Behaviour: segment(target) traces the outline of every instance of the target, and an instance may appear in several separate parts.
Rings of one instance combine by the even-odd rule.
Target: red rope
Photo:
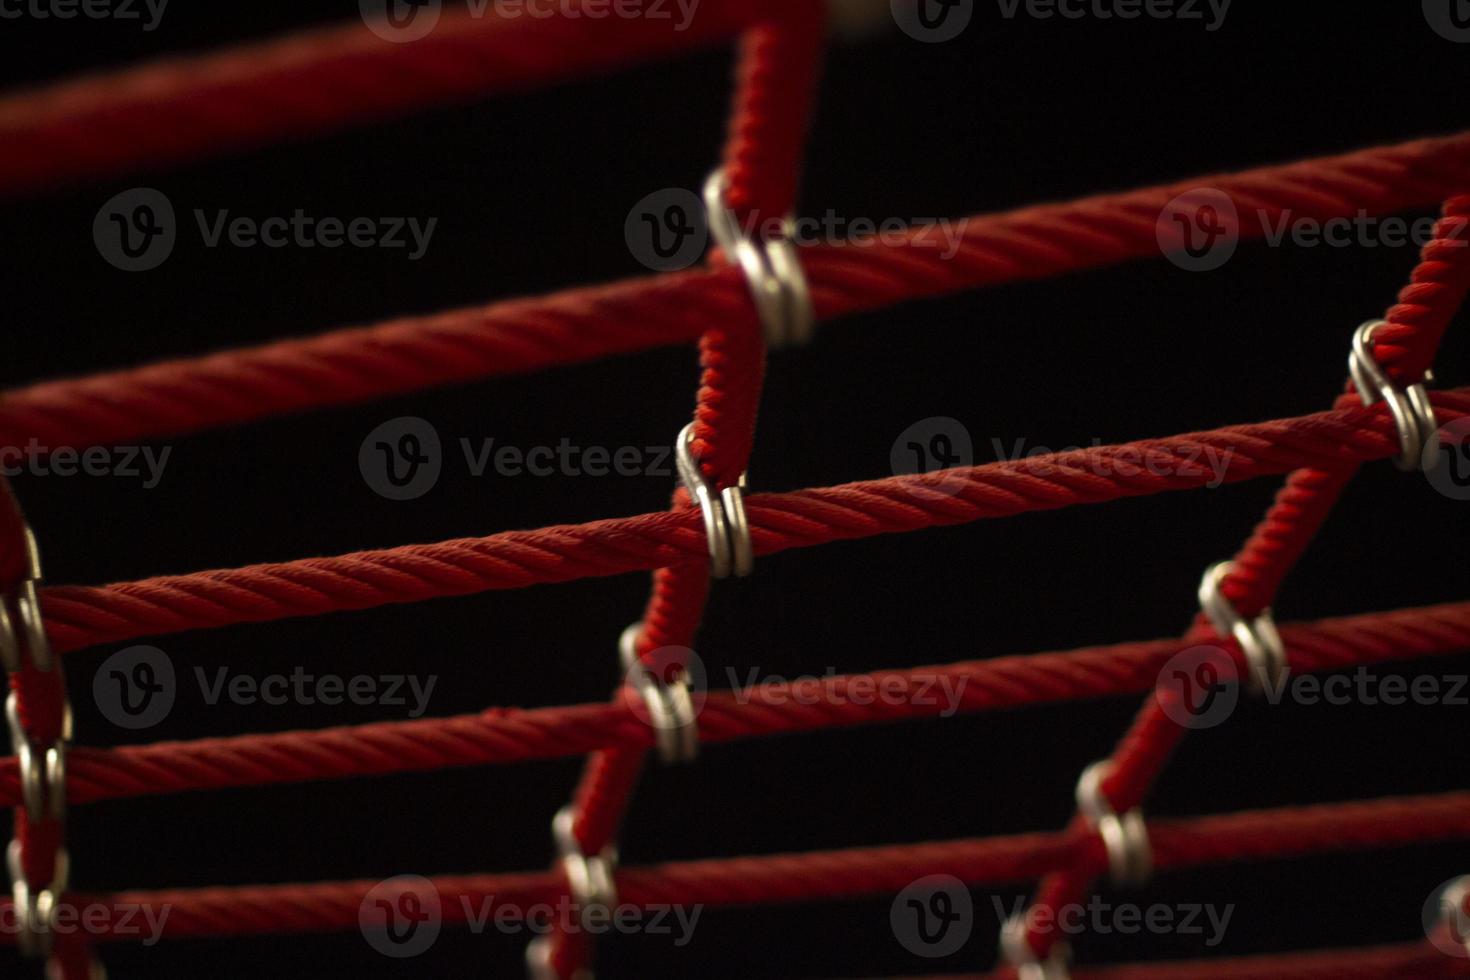
[[[1470,195],[1447,200],[1433,240],[1427,245],[1409,283],[1388,315],[1392,347],[1384,351],[1385,367],[1398,384],[1416,383],[1432,360],[1447,326],[1470,290]],[[1221,587],[1243,617],[1253,618],[1270,605],[1281,583],[1329,515],[1342,490],[1356,472],[1356,464],[1312,465],[1297,470],[1237,558],[1234,570]],[[1118,813],[1138,806],[1187,730],[1172,719],[1160,698],[1148,701],[1112,754],[1112,768],[1102,788]],[[1054,908],[1076,902],[1091,885],[1092,871],[1061,871],[1044,880],[1038,888],[1037,903]],[[1057,936],[1033,931],[1027,938],[1039,956],[1046,956]],[[1188,635],[1196,638],[1206,632],[1202,615]],[[1339,407],[1357,402],[1356,396],[1344,395],[1336,401]],[[1086,828],[1080,818],[1073,820],[1073,829]]]
[[[99,587],[49,587],[43,591],[43,608],[54,647],[61,651],[167,633],[320,614],[703,562],[707,549],[698,514],[683,510],[322,558],[156,578]],[[951,470],[779,494],[752,495],[746,503],[757,556],[795,548],[1209,485],[1217,478],[1235,482],[1309,465],[1326,467],[1387,458],[1398,453],[1397,435],[1383,405],[1341,409],[1297,418]],[[1434,394],[1439,417],[1446,424],[1470,414],[1470,388]],[[1205,461],[1229,451],[1220,471],[1212,471]],[[944,485],[944,495],[925,491],[934,484]]]
[[[406,44],[384,40],[359,22],[301,31],[272,40],[198,56],[164,58],[135,68],[98,73],[0,97],[0,194],[8,195],[297,138],[315,137],[342,128],[481,97],[486,94],[588,75],[729,38],[767,13],[775,0],[704,0],[682,29],[677,18],[584,16],[503,18],[491,4],[483,16],[448,4],[433,31]],[[583,0],[563,0],[575,15]]]
[[[1017,884],[1078,860],[1098,870],[1107,864],[1102,845],[1095,837],[1075,837],[1062,833],[1031,833],[988,838],[685,862],[619,869],[616,876],[620,901],[636,906],[671,905],[733,906],[769,902],[811,902],[896,893],[920,876],[944,871],[977,888]],[[1462,792],[1276,809],[1179,820],[1159,820],[1150,825],[1160,870],[1409,846],[1470,838],[1470,793]],[[170,938],[357,930],[361,902],[378,881],[125,892],[104,896],[72,895],[74,903],[171,909],[161,935]],[[488,900],[511,908],[552,901],[564,890],[558,874],[550,872],[434,877],[445,924],[461,924]],[[137,939],[136,934],[98,938]]]
[[[515,373],[695,340],[706,326],[749,317],[749,294],[739,270],[723,268],[645,278],[412,318],[86,377],[40,383],[0,395],[0,445],[25,446],[32,437],[43,447],[102,445],[185,433],[496,375]],[[820,321],[920,298],[1093,268],[1159,253],[1153,222],[1170,199],[1191,188],[1210,185],[1232,196],[1243,214],[1264,214],[1239,226],[1242,239],[1257,238],[1284,213],[1323,220],[1364,211],[1373,215],[1428,206],[1470,183],[1470,132],[1227,175],[1203,175],[1184,182],[961,220],[959,252],[946,261],[930,230],[914,229],[902,243],[811,247],[801,251]]]
[[[68,798],[78,804],[162,794],[346,778],[575,756],[610,748],[637,759],[652,743],[652,731],[634,704],[619,702],[526,710],[501,708],[466,716],[112,748],[75,747],[69,755]],[[742,690],[708,692],[698,718],[701,741],[708,744],[861,725],[1010,709],[1091,698],[1142,693],[1153,689],[1161,666],[1186,646],[1174,639],[1131,643],[787,683],[769,683]],[[1282,634],[1294,674],[1341,670],[1363,664],[1457,654],[1470,650],[1470,601],[1282,626]],[[15,759],[0,759],[0,805],[13,805],[21,798]]]

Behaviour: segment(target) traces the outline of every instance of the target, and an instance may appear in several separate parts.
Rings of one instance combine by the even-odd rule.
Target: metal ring
[[[552,964],[552,942],[550,936],[542,936],[535,939],[527,946],[526,959],[529,980],[563,980]],[[572,975],[571,980],[593,980],[593,974],[590,969],[578,968]]]
[[[17,945],[24,956],[37,959],[49,956],[56,923],[56,908],[69,883],[69,854],[64,847],[58,848],[54,861],[53,879],[43,888],[33,889],[25,877],[19,840],[11,840],[6,852],[7,869],[12,880],[12,896],[17,925]]]
[[[1463,945],[1468,956],[1470,954],[1470,921],[1465,910],[1466,901],[1470,898],[1470,875],[1453,880],[1441,896],[1441,919],[1450,931],[1451,937]]]
[[[1440,441],[1437,419],[1424,381],[1402,389],[1397,388],[1374,357],[1372,339],[1377,330],[1386,324],[1385,319],[1363,323],[1355,333],[1349,363],[1350,375],[1360,399],[1365,406],[1371,406],[1381,400],[1385,402],[1394,420],[1399,436],[1401,451],[1395,462],[1399,469],[1431,471],[1438,465]],[[1425,381],[1432,381],[1432,374],[1426,372]]]
[[[639,661],[637,647],[642,627],[641,623],[634,623],[624,630],[619,641],[620,661],[625,674],[643,699],[656,732],[656,743],[660,757],[666,765],[693,762],[699,755],[699,735],[696,712],[686,673],[670,683],[655,674]]]
[[[738,577],[748,576],[753,568],[753,545],[743,500],[745,477],[741,477],[738,484],[717,493],[705,477],[693,453],[694,426],[693,422],[682,429],[676,439],[675,458],[680,482],[700,509],[710,553],[710,575],[718,579],[728,578],[732,573]]]
[[[1076,798],[1079,810],[1090,826],[1098,832],[1106,846],[1112,880],[1119,886],[1130,887],[1141,885],[1147,881],[1152,871],[1152,847],[1141,808],[1135,807],[1120,817],[1102,790],[1101,782],[1112,769],[1111,761],[1103,760],[1089,766],[1083,771],[1076,788]]]
[[[1220,562],[1207,569],[1199,587],[1198,597],[1202,610],[1219,634],[1233,637],[1242,648],[1249,668],[1249,687],[1255,693],[1278,689],[1288,669],[1285,647],[1270,609],[1263,610],[1254,620],[1245,621],[1222,591],[1222,584],[1233,568],[1233,562]]]
[[[1016,971],[1018,980],[1071,980],[1068,965],[1071,953],[1068,944],[1060,941],[1054,945],[1046,962],[1039,961],[1026,938],[1025,914],[1018,914],[1010,917],[1003,923],[1000,934],[1000,944],[1003,960]]]
[[[815,316],[810,287],[793,241],[795,226],[790,214],[782,218],[780,234],[771,239],[758,242],[744,234],[734,213],[725,202],[729,179],[722,167],[711,173],[704,186],[704,199],[710,231],[719,247],[740,266],[746,277],[768,345],[774,349],[807,343],[815,331]]]
[[[591,909],[601,907],[610,916],[618,901],[614,873],[618,861],[616,848],[607,847],[599,855],[585,855],[573,832],[575,816],[570,805],[558,811],[553,820],[553,837],[557,847],[562,868],[566,875],[574,904],[578,907],[584,923]]]

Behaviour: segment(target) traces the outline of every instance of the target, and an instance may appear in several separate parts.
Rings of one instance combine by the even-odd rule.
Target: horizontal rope
[[[43,610],[53,646],[60,651],[154,635],[319,614],[640,571],[704,560],[707,551],[698,511],[685,509],[468,539],[92,587],[56,586],[43,590]],[[1331,469],[1396,455],[1399,439],[1382,403],[1270,422],[835,487],[750,496],[747,511],[756,555],[769,555],[794,548],[1205,486],[1219,479],[1234,482],[1306,466]],[[1470,414],[1470,388],[1434,394],[1440,421],[1446,424]]]
[[[277,38],[205,54],[163,58],[123,70],[105,71],[0,96],[0,197],[290,139],[318,137],[333,130],[510,90],[595,73],[729,38],[773,9],[769,0],[703,0],[687,24],[670,4],[670,17],[612,17],[579,11],[585,0],[560,0],[569,17],[501,17],[447,5],[430,32],[402,44],[378,36],[360,20],[287,34]]]
[[[740,270],[729,267],[664,275],[416,317],[125,370],[35,384],[0,394],[0,446],[82,447],[185,434],[309,409],[348,404],[432,387],[694,341],[706,325],[749,315],[750,295]],[[1038,279],[1160,254],[1155,225],[1162,208],[1184,191],[1208,185],[1229,195],[1246,218],[1237,229],[1243,241],[1260,237],[1284,215],[1315,220],[1429,207],[1470,184],[1469,132],[1284,165],[1200,177],[1126,193],[1097,196],[956,221],[960,247],[951,259],[933,229],[914,228],[899,241],[807,247],[801,253],[818,317],[824,321],[909,300],[1017,281]]]
[[[1081,857],[1086,866],[1105,869],[1106,855],[1100,838],[1071,839],[1063,833],[1036,833],[978,839],[686,862],[618,869],[616,878],[619,901],[634,906],[675,905],[733,906],[761,902],[804,902],[896,894],[919,877],[943,871],[973,887],[1010,885],[1030,880]],[[1276,809],[1181,820],[1151,820],[1149,827],[1158,870],[1169,870],[1230,862],[1287,858],[1459,840],[1470,837],[1470,792]],[[171,909],[161,929],[164,938],[346,931],[359,929],[359,906],[379,881],[128,892],[69,896],[73,904]],[[434,877],[445,924],[461,924],[491,901],[496,906],[519,907],[554,900],[565,888],[559,874],[551,872]],[[104,933],[100,939],[137,939]]]
[[[607,748],[649,749],[653,744],[652,731],[639,712],[642,704],[621,702],[536,709],[498,709],[466,716],[102,749],[77,746],[68,755],[68,797],[73,804],[181,792],[315,781],[576,756]],[[707,744],[841,727],[1007,709],[1088,698],[1143,693],[1153,688],[1163,663],[1187,646],[1177,638],[819,679],[809,683],[768,683],[736,691],[709,691],[698,715],[701,741]],[[1462,653],[1470,649],[1470,601],[1285,625],[1281,629],[1291,668],[1298,673],[1323,672],[1377,662]],[[0,804],[14,805],[20,798],[17,763],[12,757],[0,760]],[[1237,648],[1231,646],[1241,671],[1245,666]]]

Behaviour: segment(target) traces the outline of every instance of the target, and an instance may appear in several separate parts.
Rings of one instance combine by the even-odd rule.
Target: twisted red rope
[[[69,754],[68,797],[76,804],[179,792],[314,781],[574,756],[612,748],[638,758],[654,741],[640,705],[621,700],[611,703],[525,710],[501,708],[467,716],[102,749],[78,747]],[[1187,646],[1175,639],[1141,642],[784,683],[706,693],[697,719],[704,744],[844,727],[1016,708],[1090,698],[1142,693],[1154,689],[1161,666]],[[1364,664],[1461,653],[1470,650],[1470,601],[1285,625],[1282,630],[1292,671],[1303,674],[1339,670]],[[0,804],[14,804],[21,798],[15,759],[0,759]]]
[[[1389,344],[1382,353],[1384,367],[1398,385],[1417,383],[1432,360],[1451,318],[1462,305],[1470,286],[1470,196],[1456,196],[1447,201],[1431,242],[1425,248],[1409,283],[1388,315]],[[1281,583],[1329,515],[1340,494],[1356,472],[1357,463],[1307,466],[1294,472],[1261,523],[1243,547],[1222,589],[1242,617],[1253,618],[1270,605]],[[1188,729],[1176,722],[1161,697],[1146,703],[1111,755],[1111,768],[1101,787],[1118,813],[1138,806]],[[1054,908],[1076,902],[1090,886],[1095,873],[1088,869],[1055,872],[1039,885],[1037,903]],[[1032,930],[1027,939],[1039,956],[1046,957],[1057,936]],[[1204,636],[1207,625],[1201,613],[1189,635]],[[1339,407],[1358,401],[1354,395],[1344,395],[1336,401]],[[1074,830],[1087,831],[1080,815],[1072,824]]]
[[[198,56],[164,58],[135,68],[99,73],[5,96],[0,102],[0,194],[9,195],[293,139],[318,136],[342,128],[505,91],[599,72],[730,38],[771,11],[774,0],[702,0],[693,18],[610,17],[582,10],[583,0],[563,0],[573,17],[502,17],[493,3],[481,14],[447,5],[434,28],[422,37],[399,44],[381,37],[360,21],[296,32],[271,40]]]
[[[346,555],[150,579],[98,587],[61,586],[43,589],[43,607],[54,646],[61,651],[146,636],[342,611],[703,562],[707,551],[699,515],[683,510]],[[748,498],[747,506],[756,554],[768,556],[788,549],[1210,485],[1217,479],[1235,482],[1309,465],[1327,467],[1388,458],[1399,451],[1394,426],[1382,406],[1347,408],[1297,418],[910,476]],[[1446,424],[1470,414],[1470,389],[1435,393],[1438,416]],[[1217,472],[1206,465],[1210,453],[1224,462]]]
[[[943,871],[972,886],[994,887],[1017,884],[1078,860],[1098,870],[1107,864],[1101,841],[1058,833],[1031,833],[988,838],[685,862],[617,870],[619,901],[633,906],[680,905],[734,906],[766,902],[805,902],[897,893],[918,877]],[[1247,860],[1278,859],[1470,839],[1470,793],[1462,792],[1254,811],[1180,820],[1158,820],[1151,824],[1158,869],[1175,870]],[[361,903],[379,882],[365,881],[70,895],[72,903],[171,909],[161,934],[168,938],[357,930]],[[557,873],[545,872],[431,878],[439,895],[445,924],[462,924],[487,903],[518,908],[555,900],[564,887]],[[126,940],[137,936],[105,935],[99,938]]]
[[[711,324],[742,322],[751,315],[748,291],[739,270],[723,268],[653,277],[417,317],[81,378],[40,383],[0,395],[0,446],[89,446],[174,435],[432,387],[693,341]],[[828,245],[801,250],[818,317],[824,321],[905,301],[1020,280],[1038,279],[1159,254],[1154,222],[1169,200],[1193,188],[1212,186],[1231,196],[1247,219],[1238,229],[1243,239],[1258,238],[1285,215],[1323,220],[1365,212],[1376,214],[1429,206],[1470,183],[1470,132],[1224,175],[1205,175],[1161,186],[961,220],[959,252],[947,260],[933,229],[913,229],[901,244]]]

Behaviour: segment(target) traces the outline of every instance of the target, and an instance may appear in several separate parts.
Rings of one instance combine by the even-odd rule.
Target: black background
[[[732,57],[723,49],[295,144],[30,196],[0,206],[5,313],[0,379],[6,386],[644,273],[622,240],[628,209],[659,187],[696,187],[720,153]],[[833,48],[814,125],[800,209],[874,218],[971,214],[1462,129],[1469,48],[1434,34],[1417,3],[1292,5],[1238,1],[1215,33],[1198,22],[1005,19],[986,2],[961,40],[924,46],[895,31]],[[887,475],[893,439],[932,415],[962,419],[985,461],[995,439],[1060,449],[1324,409],[1340,387],[1351,329],[1387,308],[1414,265],[1414,250],[1251,245],[1214,273],[1187,273],[1159,258],[1041,283],[992,289],[825,325],[815,344],[772,360],[751,475],[759,490],[781,490]],[[54,583],[96,583],[639,513],[665,506],[670,482],[653,478],[470,478],[453,456],[437,489],[414,503],[384,501],[358,475],[357,448],[371,428],[400,415],[428,418],[445,438],[612,447],[666,444],[688,417],[698,374],[692,349],[669,349],[167,441],[174,454],[158,489],[118,479],[16,479]],[[761,561],[753,579],[717,587],[697,647],[720,681],[725,664],[769,674],[847,672],[1173,635],[1190,622],[1199,571],[1237,549],[1279,483],[1267,481],[794,552]],[[649,770],[621,843],[627,863],[988,835],[1062,826],[1080,769],[1108,753],[1138,705],[1130,698],[713,747],[688,770]],[[98,890],[530,869],[549,862],[549,816],[571,793],[581,761],[569,761],[101,804],[75,810],[70,827],[75,887]],[[643,606],[648,580],[632,576],[160,639],[179,669],[436,674],[432,715],[602,700],[616,679],[615,637]],[[1157,787],[1149,812],[1173,816],[1464,787],[1463,709],[1245,705],[1228,724],[1189,739]],[[1134,901],[1235,903],[1223,950],[1232,954],[1415,939],[1430,891],[1470,865],[1463,844],[1166,874]],[[995,956],[990,892],[976,892],[976,934],[958,955],[930,963],[907,954],[888,928],[888,899],[706,912],[687,951],[650,936],[605,941],[598,965],[603,976],[846,976],[982,969]],[[1277,604],[1282,621],[1464,598],[1464,507],[1384,463],[1363,472]],[[105,264],[92,244],[92,217],[109,196],[137,184],[159,188],[185,213],[438,216],[438,229],[422,262],[378,250],[207,249],[190,233],[159,270],[130,275]],[[131,23],[0,21],[0,74],[13,86],[355,16],[354,5],[174,3],[152,34]],[[353,934],[106,948],[112,976],[518,976],[522,940],[451,930],[419,961],[390,962]],[[403,716],[402,709],[209,707],[187,685],[168,721],[144,734],[120,732],[97,711],[88,692],[106,647],[68,657],[80,744],[97,745],[351,724]],[[1075,945],[1081,963],[1207,955],[1197,936],[1082,936]],[[1444,385],[1468,383],[1463,315],[1439,360]],[[1464,674],[1470,660],[1393,667]]]

